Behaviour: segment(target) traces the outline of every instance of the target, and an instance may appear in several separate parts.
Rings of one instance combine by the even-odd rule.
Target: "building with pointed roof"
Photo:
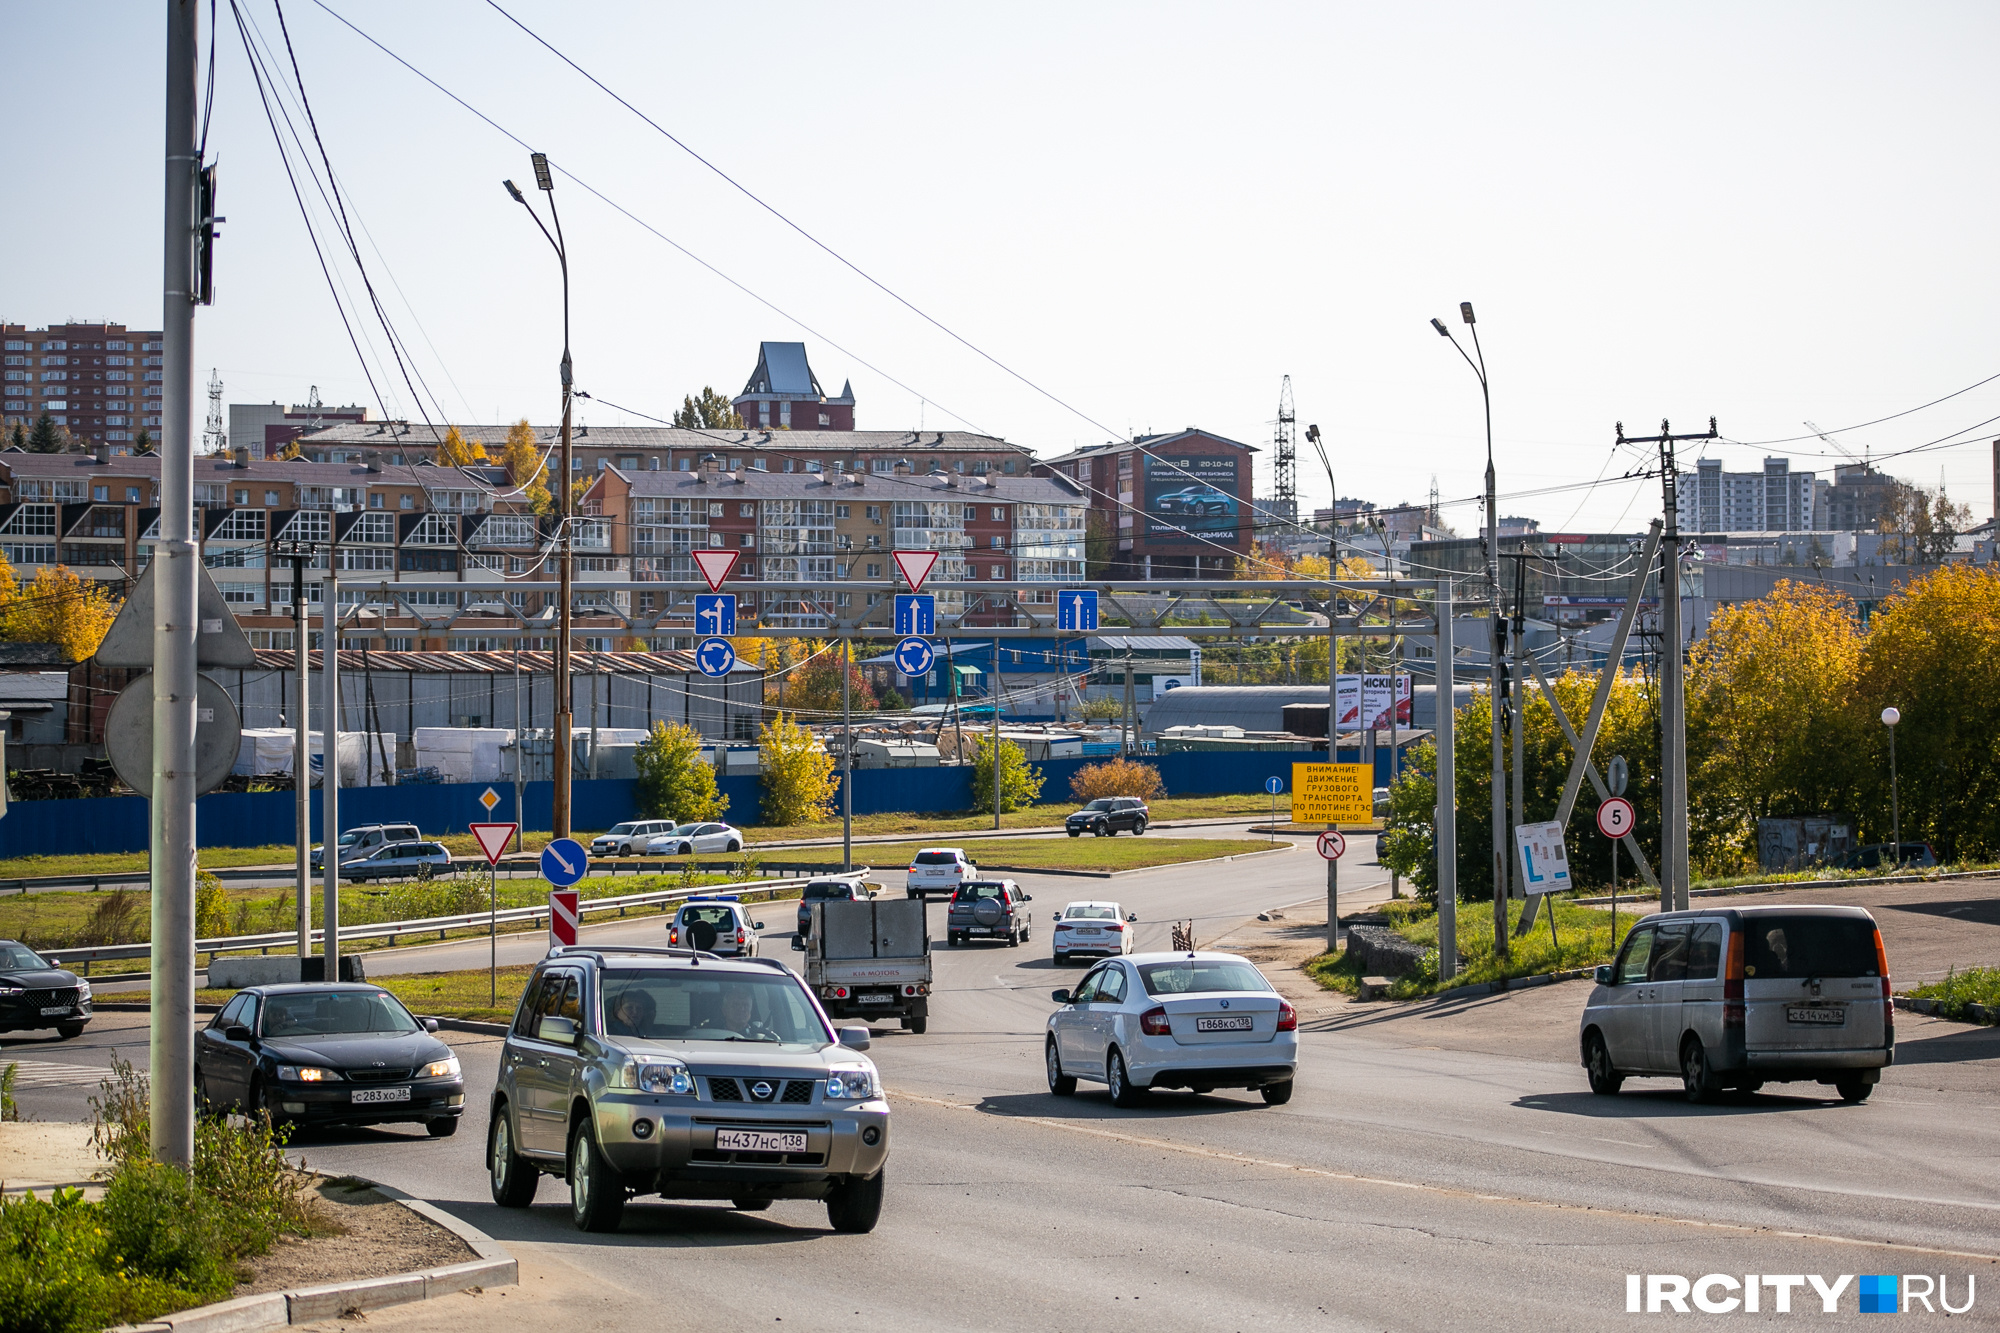
[[[804,342],[761,342],[758,361],[743,391],[731,403],[747,426],[766,428],[853,431],[855,401],[850,381],[844,382],[840,396],[828,399],[809,365]]]

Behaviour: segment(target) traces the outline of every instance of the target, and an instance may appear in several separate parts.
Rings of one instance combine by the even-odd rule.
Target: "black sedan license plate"
[[[1792,1023],[1818,1025],[1844,1025],[1846,1010],[1844,1005],[1808,1005],[1788,1005],[1787,1012],[1788,1021]]]
[[[1248,1015],[1219,1017],[1201,1017],[1196,1019],[1196,1032],[1206,1032],[1250,1031],[1253,1026],[1253,1019]]]
[[[407,1102],[411,1100],[411,1089],[407,1086],[387,1088],[359,1088],[351,1090],[351,1103],[356,1104]]]
[[[803,1132],[783,1132],[717,1129],[715,1147],[719,1151],[739,1151],[801,1153],[807,1149],[807,1135]]]

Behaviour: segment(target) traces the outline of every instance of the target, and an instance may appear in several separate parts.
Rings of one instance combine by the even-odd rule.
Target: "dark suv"
[[[796,934],[802,937],[808,933],[810,925],[810,907],[813,902],[834,901],[865,901],[872,896],[864,884],[857,880],[822,879],[809,881],[802,894],[798,908]]]
[[[1030,938],[1031,915],[1024,906],[1032,898],[1012,880],[979,880],[962,885],[954,895],[947,913],[947,942],[949,947],[956,947],[975,938],[1004,938],[1009,947],[1015,947]]]
[[[1150,811],[1143,799],[1132,797],[1109,797],[1094,800],[1066,818],[1066,831],[1072,839],[1087,831],[1099,836],[1113,836],[1122,829],[1136,834],[1143,834],[1149,823]]]
[[[0,1031],[27,1030],[54,1028],[64,1040],[81,1035],[93,1015],[90,983],[70,971],[53,965],[27,946],[12,940],[0,940]]]

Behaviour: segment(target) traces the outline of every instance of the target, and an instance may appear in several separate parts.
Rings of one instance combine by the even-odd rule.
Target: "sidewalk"
[[[90,1125],[28,1122],[0,1122],[0,1187],[10,1196],[30,1189],[45,1196],[53,1189],[70,1186],[85,1187],[92,1198],[102,1191],[93,1180],[94,1173],[106,1165],[90,1146]]]

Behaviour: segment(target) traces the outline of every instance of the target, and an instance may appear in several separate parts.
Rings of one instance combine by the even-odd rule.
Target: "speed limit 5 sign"
[[[1620,797],[1609,797],[1601,803],[1596,812],[1596,823],[1599,830],[1604,836],[1615,839],[1620,838],[1631,832],[1635,824],[1635,813],[1630,801]]]

